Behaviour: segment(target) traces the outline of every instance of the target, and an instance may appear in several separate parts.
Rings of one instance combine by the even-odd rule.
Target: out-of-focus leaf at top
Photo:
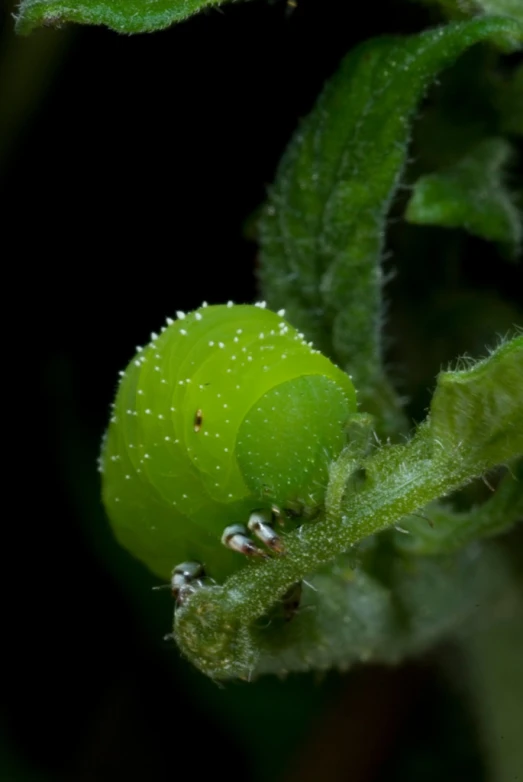
[[[81,0],[74,2],[67,0],[22,0],[18,8],[17,23],[17,31],[26,35],[38,26],[59,26],[69,22],[92,25],[103,25],[121,33],[141,33],[162,29],[181,21],[208,7],[221,5],[225,0]]]

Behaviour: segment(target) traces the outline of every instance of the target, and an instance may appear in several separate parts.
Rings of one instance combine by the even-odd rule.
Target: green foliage
[[[510,17],[523,24],[523,6],[520,0],[475,0],[476,5],[483,13],[493,15],[498,14]]]
[[[124,718],[116,729],[139,737],[150,779],[162,776],[162,733],[129,699],[135,689],[147,714],[159,713],[165,735],[197,729],[213,735],[229,775],[263,781],[291,770],[319,736],[319,764],[328,745],[327,778],[337,764],[335,743],[341,744],[349,776],[364,767],[354,748],[385,756],[379,782],[437,781],[449,771],[476,782],[515,780],[522,768],[523,678],[523,331],[521,268],[498,260],[521,260],[522,210],[523,65],[510,52],[522,45],[523,1],[505,0],[379,0],[356,17],[350,3],[278,0],[227,3],[221,0],[11,0],[19,34],[64,24],[22,39],[8,28],[2,56],[0,154],[19,214],[18,235],[54,239],[69,218],[90,214],[88,240],[99,226],[100,247],[145,246],[138,277],[130,272],[126,253],[113,253],[119,276],[112,290],[105,260],[98,280],[94,261],[85,272],[95,288],[83,311],[72,295],[58,296],[57,326],[30,343],[45,351],[43,394],[31,384],[33,397],[50,404],[52,446],[41,449],[50,465],[56,442],[65,502],[60,522],[60,486],[49,499],[53,524],[34,524],[50,547],[38,559],[46,564],[45,637],[53,660],[78,648],[90,667],[88,710],[79,689],[74,698],[88,753],[100,761],[115,725],[101,724],[94,684]],[[224,526],[250,517],[252,498],[233,517],[228,506],[197,511],[204,490],[174,479],[172,455],[136,468],[128,504],[118,512],[135,539],[115,538],[100,499],[95,457],[117,368],[166,313],[201,302],[252,301],[253,247],[220,239],[222,229],[238,233],[248,213],[262,297],[355,380],[358,408],[343,431],[334,423],[339,448],[302,482],[319,496],[313,514],[278,527],[287,555],[252,561],[219,544]],[[264,445],[263,465],[251,464],[251,445],[221,428],[214,443],[247,462],[251,483],[266,492],[265,467],[282,483],[329,430],[319,396],[298,415],[297,444],[281,434],[299,405],[279,398],[243,419]],[[154,410],[141,398],[142,407],[113,409],[112,418],[126,419],[129,444],[146,437],[156,450],[183,424],[161,412],[144,426],[139,413]],[[207,578],[176,605],[168,585],[172,566],[189,557],[202,560]],[[334,74],[289,144],[265,203],[259,204],[284,143],[326,74]],[[173,386],[157,372],[158,349],[148,345],[150,393],[154,403],[170,401]],[[196,336],[182,365],[176,348],[166,358],[174,378],[194,380]],[[153,501],[157,488],[189,502],[185,516],[161,515]],[[253,361],[251,378],[239,377],[233,388],[253,400],[268,364]],[[37,196],[71,173],[71,206]],[[465,658],[454,701],[438,703],[459,653]],[[57,82],[56,95],[38,110],[60,57],[70,46],[72,56]],[[111,462],[112,490],[120,503],[131,472]],[[40,776],[4,751],[8,778]],[[301,601],[291,621],[283,597],[301,581]],[[127,39],[126,34],[156,31],[196,14],[200,17],[161,35]],[[223,361],[209,379],[214,392],[232,367]],[[190,432],[201,404],[193,397],[177,411],[191,411]],[[32,309],[32,320],[44,326],[53,304],[43,297],[44,318]],[[68,22],[105,26],[121,34],[68,27]],[[62,545],[76,523],[84,527],[76,545]],[[168,256],[154,259],[163,232],[167,232]],[[104,181],[93,212],[89,184]],[[251,46],[252,20],[260,23],[259,48]],[[240,258],[248,290],[231,267]],[[425,690],[437,664],[445,676]],[[64,743],[57,742],[58,768],[65,767]],[[104,221],[118,206],[128,220]],[[329,721],[329,696],[336,701],[348,690]],[[137,756],[122,751],[120,760],[133,766]],[[302,395],[301,366],[292,394]],[[215,563],[227,559],[232,567],[220,573]],[[72,607],[81,624],[65,621]],[[196,273],[188,285],[185,263]],[[183,548],[168,548],[174,534]],[[211,409],[204,408],[207,435]]]
[[[94,25],[104,25],[120,33],[140,33],[163,29],[175,23],[179,22],[208,7],[218,6],[225,0],[151,0],[97,0],[82,0],[73,4],[65,0],[22,0],[19,6],[17,17],[17,31],[25,35],[39,26],[59,26],[69,22]]]
[[[501,128],[505,133],[517,136],[523,136],[523,64],[520,64],[515,70],[512,78],[498,90],[499,100],[499,108],[501,115]]]
[[[351,374],[359,391],[361,411],[351,423],[346,448],[330,468],[325,505],[316,519],[285,535],[286,556],[253,562],[231,574],[224,584],[202,588],[176,609],[174,636],[182,652],[203,672],[218,679],[344,666],[361,659],[396,660],[425,648],[464,621],[478,600],[494,606],[510,580],[501,551],[477,540],[502,532],[518,520],[522,502],[521,483],[510,473],[489,503],[462,513],[436,502],[501,464],[510,463],[519,477],[523,450],[523,336],[507,340],[483,359],[439,374],[428,417],[406,441],[406,417],[385,373],[382,351],[382,260],[386,219],[407,160],[411,122],[418,102],[438,73],[475,43],[523,34],[515,22],[502,18],[480,18],[404,38],[371,39],[349,53],[288,147],[261,222],[261,281],[272,308],[284,307],[291,322]],[[486,168],[498,176],[507,148],[499,140],[473,154],[473,185]],[[280,599],[299,581],[306,586],[301,608],[293,621],[287,623]],[[478,192],[468,183],[468,210]],[[432,198],[441,209],[443,198],[439,190]],[[454,185],[447,200],[461,191]]]
[[[518,251],[522,236],[522,227],[519,212],[504,184],[504,169],[511,156],[512,151],[508,142],[501,138],[491,138],[483,141],[454,165],[440,171],[423,176],[417,181],[406,211],[406,219],[413,223],[424,225],[437,225],[452,228],[463,228],[480,237],[507,245],[512,255]]]
[[[401,525],[402,532],[396,533],[396,546],[409,553],[423,555],[451,553],[482,537],[491,537],[505,531],[518,522],[523,516],[523,460],[517,460],[500,482],[490,499],[466,511],[457,511],[449,504],[435,503],[426,507],[423,516],[415,516],[402,520]]]
[[[381,262],[387,214],[407,157],[410,120],[423,93],[436,74],[470,46],[508,30],[518,33],[518,25],[502,19],[482,19],[428,32],[408,39],[381,39],[368,42],[350,52],[293,139],[281,163],[261,225],[262,253],[261,283],[272,308],[286,307],[288,318],[352,374],[367,410],[376,414],[386,434],[398,428],[398,404],[383,373],[381,352],[382,284]]]
[[[159,30],[181,21],[208,8],[220,6],[227,0],[82,0],[73,4],[65,0],[21,0],[17,16],[17,28],[20,33],[27,34],[39,26],[60,26],[65,23],[76,23],[92,25],[104,25],[120,33],[140,33]],[[509,17],[523,24],[523,8],[520,0],[422,0],[426,2],[439,3],[446,14],[451,17],[460,18],[478,14],[498,15]],[[512,35],[510,30],[500,34],[500,40],[506,39],[506,43],[516,45],[518,35]]]
[[[488,15],[502,15],[523,23],[523,4],[518,0],[420,0],[428,5],[439,5],[442,11],[451,19],[459,19],[483,14]],[[514,48],[519,48],[520,44],[517,37],[513,37],[508,34],[503,44],[509,49]]]
[[[476,562],[477,552],[459,552],[457,559],[412,564],[388,554],[397,573],[391,593],[380,589],[366,571],[365,553],[337,561],[330,573],[324,570],[318,585],[312,577],[314,610],[303,610],[287,628],[273,618],[269,633],[259,629],[256,622],[271,611],[275,595],[283,595],[294,582],[309,577],[364,539],[399,522],[404,517],[471,480],[502,461],[523,454],[522,432],[523,338],[516,338],[467,370],[443,373],[438,380],[429,418],[406,445],[380,447],[374,454],[360,460],[362,480],[349,482],[354,473],[353,462],[340,458],[347,480],[341,484],[334,466],[333,473],[341,495],[335,499],[342,513],[334,515],[327,506],[325,518],[286,536],[287,557],[254,566],[231,577],[224,586],[204,590],[176,613],[175,636],[183,651],[204,671],[215,678],[249,677],[258,672],[318,668],[365,657],[364,653],[382,659],[396,658],[418,647],[427,636],[432,639],[443,624],[445,631],[464,615],[461,603],[450,606],[441,592],[462,590],[449,582],[450,574],[461,580],[465,563],[470,556]],[[405,631],[392,644],[388,602],[403,590],[402,602],[415,606],[407,612],[407,626],[423,625],[421,636]],[[418,603],[419,574],[426,574],[434,591],[429,604],[434,611],[433,622],[427,619],[428,602]],[[360,621],[365,629],[364,638],[352,632],[339,635],[340,616],[345,617],[344,626]],[[476,584],[470,573],[464,579],[475,584],[464,596],[464,601],[473,600]],[[500,376],[508,379],[498,404]],[[513,492],[519,504],[523,490],[519,482]],[[498,529],[514,521],[513,515],[497,525]],[[481,562],[481,571],[484,575],[491,566]],[[489,573],[487,583],[497,580]]]
[[[513,590],[497,614],[492,625],[463,638],[463,651],[468,670],[472,699],[479,717],[478,724],[486,751],[489,779],[499,782],[518,780],[523,766],[523,749],[521,739],[521,727],[523,715],[523,678],[521,674],[521,655],[523,648],[523,596],[520,590]]]
[[[386,531],[413,514],[499,464],[523,455],[523,337],[500,344],[486,359],[439,375],[429,415],[408,443],[370,448],[371,417],[355,420],[355,440],[332,467],[325,512],[318,521],[286,536],[287,557],[255,565],[233,576],[223,585],[204,590],[177,611],[174,635],[183,652],[211,678],[251,677],[260,673],[325,668],[363,659],[396,660],[425,646],[461,622],[475,600],[496,596],[509,577],[491,548],[462,547],[477,537],[507,529],[518,517],[522,493],[521,484],[510,477],[498,497],[474,518],[461,519],[461,530],[449,530],[449,516],[429,544],[411,528],[412,548]],[[392,392],[383,393],[385,381],[380,348],[381,302],[380,263],[386,214],[405,161],[410,119],[421,94],[432,77],[469,45],[516,27],[505,20],[482,19],[402,40],[372,40],[349,55],[294,138],[281,165],[262,224],[262,281],[272,306],[285,305],[293,321],[353,373],[363,397],[363,405],[389,432],[402,421]],[[303,578],[309,586],[300,614],[287,626],[273,600]]]
[[[175,611],[174,637],[184,655],[212,679],[250,678],[266,673],[328,669],[366,660],[396,661],[424,649],[462,625],[478,602],[496,608],[513,581],[501,547],[486,540],[516,524],[522,513],[521,458],[523,454],[523,336],[508,339],[484,359],[439,374],[428,416],[407,440],[409,421],[385,369],[382,341],[383,313],[383,260],[387,220],[407,163],[413,117],[422,97],[439,73],[475,44],[523,41],[523,28],[514,18],[483,16],[403,38],[386,37],[367,40],[349,52],[288,146],[260,221],[261,262],[260,278],[264,294],[273,309],[285,308],[289,321],[354,378],[361,407],[347,431],[347,446],[330,468],[325,504],[317,518],[284,535],[287,556],[249,563],[224,581],[197,591]],[[467,146],[460,160],[420,179],[406,213],[410,221],[465,227],[482,236],[515,248],[522,236],[519,216],[503,186],[502,170],[510,161],[507,141],[478,132],[474,149]],[[36,25],[74,21],[107,25],[121,32],[141,32],[167,26],[213,3],[84,2],[72,8],[62,3],[24,0],[19,7],[18,30],[26,33]],[[510,467],[496,494],[486,503],[463,512],[438,502],[502,464]],[[288,623],[280,598],[299,581],[305,590],[299,612]]]
[[[503,462],[523,452],[523,400],[521,395],[523,375],[523,337],[519,336],[502,345],[487,358],[462,371],[446,372],[440,375],[431,406],[431,426],[433,439],[442,449],[465,452],[464,458],[477,465],[484,464],[484,469]]]

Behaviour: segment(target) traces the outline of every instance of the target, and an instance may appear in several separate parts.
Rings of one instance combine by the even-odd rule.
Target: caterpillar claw
[[[178,605],[181,605],[187,597],[203,586],[203,579],[206,575],[202,564],[198,562],[192,561],[180,563],[173,569],[171,577],[171,591]]]
[[[248,536],[248,529],[243,525],[239,524],[235,524],[227,527],[223,532],[221,540],[222,544],[234,551],[249,556],[257,556],[265,559],[269,558],[265,552],[256,546]]]
[[[276,553],[281,555],[285,554],[285,548],[281,539],[272,526],[272,514],[261,511],[254,511],[250,516],[247,526],[250,531],[269,548]]]

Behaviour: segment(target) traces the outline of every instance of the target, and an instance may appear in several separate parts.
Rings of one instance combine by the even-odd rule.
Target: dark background
[[[476,729],[464,693],[441,673],[441,655],[459,672],[459,661],[449,649],[395,670],[371,667],[344,674],[267,679],[255,684],[214,685],[190,667],[164,638],[172,623],[170,594],[150,590],[156,582],[114,544],[100,505],[96,459],[118,373],[134,352],[173,310],[226,301],[249,302],[256,296],[256,248],[251,217],[264,198],[286,143],[344,53],[358,41],[377,34],[417,32],[438,19],[420,5],[383,1],[358,9],[357,21],[348,2],[302,0],[293,12],[282,2],[259,1],[216,9],[161,33],[129,37],[94,28],[37,31],[28,39],[15,38],[10,13],[4,13],[0,57],[0,164],[1,168],[4,346],[14,358],[6,377],[5,453],[13,474],[6,480],[3,554],[8,625],[5,637],[2,780],[156,780],[227,775],[228,779],[314,779],[363,781],[483,779]],[[390,347],[387,357],[401,391],[409,394],[411,417],[421,419],[439,366],[467,349],[474,356],[520,318],[522,270],[502,260],[494,247],[460,233],[405,227],[399,205],[391,221],[386,266],[397,273],[388,290]]]

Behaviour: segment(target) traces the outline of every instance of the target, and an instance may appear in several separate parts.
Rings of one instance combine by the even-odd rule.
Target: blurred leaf
[[[523,724],[523,678],[522,671],[523,649],[523,586],[520,581],[518,591],[499,608],[496,623],[481,632],[463,637],[462,649],[465,654],[471,694],[478,715],[479,726],[486,751],[490,782],[510,782],[520,779],[523,766],[523,744],[521,740],[521,728]]]
[[[523,136],[523,64],[521,64],[515,70],[513,76],[507,85],[503,85],[504,89],[497,89],[498,103],[498,107],[501,114],[501,126],[503,131],[508,134]]]
[[[414,184],[414,191],[406,209],[406,219],[414,224],[437,225],[452,228],[465,228],[469,232],[485,239],[498,242],[509,247],[512,255],[517,253],[522,239],[523,227],[520,214],[504,184],[504,168],[510,159],[512,151],[508,142],[500,138],[485,139],[454,165],[440,171],[423,176]]]
[[[16,29],[19,33],[27,34],[39,26],[61,26],[65,23],[71,22],[94,25],[104,25],[120,33],[139,33],[162,29],[182,20],[208,7],[221,5],[225,0],[80,0],[73,4],[67,0],[22,0],[18,9]]]
[[[463,18],[474,15],[477,11],[477,6],[474,0],[416,0],[425,5],[440,6],[444,13],[450,18]]]
[[[508,19],[484,18],[429,31],[411,38],[370,40],[349,53],[292,140],[284,156],[261,223],[261,279],[265,295],[273,308],[286,307],[288,319],[353,376],[364,409],[376,415],[386,431],[398,430],[399,408],[381,367],[382,275],[380,263],[383,250],[386,216],[406,160],[410,120],[423,93],[438,72],[449,65],[472,44],[506,34],[523,37],[523,27]]]
[[[493,47],[474,47],[465,53],[451,69],[441,74],[437,86],[431,92],[424,104],[422,113],[413,127],[412,157],[407,172],[410,186],[420,176],[454,165],[484,140],[505,135],[501,123],[501,99],[511,91],[513,70]]]
[[[480,10],[487,14],[496,15],[505,15],[523,23],[523,3],[519,0],[475,0],[475,3],[479,10]]]

